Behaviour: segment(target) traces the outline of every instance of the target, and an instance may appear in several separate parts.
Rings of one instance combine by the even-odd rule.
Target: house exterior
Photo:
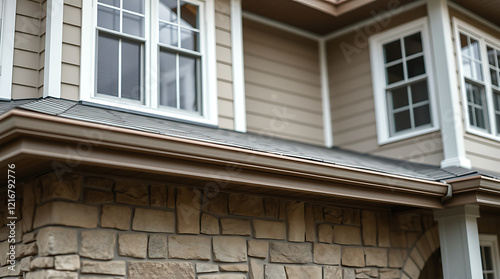
[[[500,278],[500,4],[491,0],[270,0],[0,0],[0,172],[4,176],[0,193],[2,226],[0,230],[0,278],[187,278],[212,279],[345,278],[415,279],[436,278]]]

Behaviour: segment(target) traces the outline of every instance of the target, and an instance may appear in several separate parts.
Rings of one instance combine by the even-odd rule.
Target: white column
[[[232,58],[233,80],[233,91],[234,113],[234,128],[236,131],[245,133],[247,129],[246,124],[246,109],[245,94],[244,71],[243,46],[242,13],[241,0],[231,0],[231,28]]]
[[[323,116],[323,120],[324,136],[325,146],[329,148],[333,146],[332,122],[331,119],[330,96],[329,85],[328,70],[327,59],[326,44],[326,40],[322,39],[318,40],[319,51],[321,82],[322,106]]]
[[[432,47],[434,56],[435,76],[440,115],[443,146],[444,159],[441,163],[441,167],[446,167],[459,166],[467,168],[471,167],[470,161],[466,158],[463,135],[462,113],[459,100],[458,84],[456,74],[456,65],[454,59],[454,53],[452,39],[452,34],[447,2],[446,0],[427,0],[427,6],[432,40]]]
[[[439,229],[441,251],[444,279],[475,279],[482,278],[482,274],[479,238],[477,224],[477,219],[479,216],[479,205],[465,205],[448,209],[434,211],[434,218],[438,221]]]
[[[46,28],[45,49],[44,80],[43,97],[49,96],[59,98],[61,97],[61,82],[62,44],[63,22],[63,14],[64,4],[63,0],[48,0],[47,3]]]

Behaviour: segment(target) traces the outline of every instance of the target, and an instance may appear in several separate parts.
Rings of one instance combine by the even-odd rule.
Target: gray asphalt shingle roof
[[[111,108],[100,107],[85,103],[46,97],[45,99],[12,101],[8,102],[0,102],[0,114],[4,114],[10,110],[17,108],[66,118],[131,129],[182,138],[186,138],[229,146],[309,160],[325,162],[330,164],[350,167],[435,181],[480,174],[499,179],[500,175],[457,167],[443,169],[437,166],[415,163],[366,154],[334,147],[328,148],[301,143],[250,133],[242,133],[193,124],[180,122],[155,116],[137,114],[133,112],[121,111]]]

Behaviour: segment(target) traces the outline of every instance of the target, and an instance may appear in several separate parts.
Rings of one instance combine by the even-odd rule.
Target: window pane
[[[407,88],[405,85],[404,87],[392,90],[391,95],[392,93],[392,105],[393,109],[396,109],[401,107],[408,106],[408,99]]]
[[[197,74],[197,59],[189,57],[179,56],[179,76],[180,98],[180,108],[185,110],[192,111],[198,111],[197,104],[198,89]]]
[[[198,23],[198,6],[181,1],[180,3],[181,7],[181,25],[187,27],[195,28],[197,29],[199,28]]]
[[[428,92],[427,81],[423,81],[411,85],[412,101],[413,105],[423,101],[428,101]]]
[[[104,3],[105,4],[114,6],[118,8],[120,7],[120,0],[101,0],[97,1],[100,3]]]
[[[123,32],[128,34],[137,36],[142,37],[144,37],[144,18],[140,16],[138,16],[124,12],[123,15]]]
[[[473,68],[473,78],[475,78],[482,81],[483,79],[481,64],[476,62],[472,62]]]
[[[470,38],[471,45],[470,43],[471,53],[472,57],[477,59],[479,60],[481,59],[479,46],[479,42],[476,40],[472,38]]]
[[[400,40],[396,40],[396,41],[384,45],[384,48],[385,62],[388,63],[402,58],[401,49],[401,45]]]
[[[141,98],[142,85],[141,82],[141,70],[142,66],[141,59],[142,53],[141,48],[141,44],[134,42],[122,40],[122,80],[121,97],[124,98],[136,100],[140,100]]]
[[[425,68],[424,59],[422,55],[421,57],[420,57],[407,61],[407,65],[408,77],[409,78],[415,77],[420,75],[425,74]]]
[[[493,69],[490,69],[491,83],[496,86],[499,86],[498,79],[497,71]]]
[[[422,106],[421,106],[414,108],[414,113],[415,127],[418,127],[423,125],[430,124],[431,122],[430,110],[429,105],[424,105]]]
[[[178,28],[179,27],[168,24],[160,22],[159,24],[160,42],[166,44],[174,46],[178,46]]]
[[[409,109],[405,111],[399,112],[394,114],[395,131],[397,132],[400,131],[411,128],[411,124],[410,115]]]
[[[500,114],[497,114],[495,115],[496,121],[497,134],[500,134]]]
[[[177,97],[176,70],[176,55],[165,51],[161,51],[159,59],[160,59],[160,72],[159,76],[160,98],[160,105],[162,105],[177,108]]]
[[[123,0],[123,8],[127,10],[142,14],[144,14],[144,0]]]
[[[490,47],[487,47],[487,52],[489,64],[493,66],[496,66],[496,59],[495,50]]]
[[[400,63],[387,68],[386,70],[387,72],[387,83],[390,84],[403,80],[404,80],[403,64],[401,63]]]
[[[404,38],[405,50],[406,57],[417,53],[423,52],[421,36],[420,32],[414,34]]]
[[[464,76],[471,78],[472,76],[472,70],[471,63],[470,59],[465,58],[464,57],[462,61],[463,63],[463,72]]]
[[[177,23],[178,16],[177,13],[177,1],[175,0],[160,0],[159,3],[159,18],[162,20],[174,23]]]
[[[492,250],[490,246],[484,246],[484,250],[485,268],[487,270],[493,270],[492,255]]]
[[[488,273],[490,274],[485,274],[485,279],[495,279],[495,275],[492,273]]]
[[[484,110],[482,109],[475,108],[476,126],[480,128],[486,129],[486,125],[484,113]]]
[[[97,22],[98,26],[120,32],[120,14],[119,10],[117,10],[99,5],[98,8],[98,15]]]
[[[194,50],[192,51],[197,51],[199,50],[198,45],[198,32],[189,30],[181,29],[181,47],[185,49]]]
[[[118,97],[118,78],[119,58],[118,56],[119,40],[116,38],[100,34],[99,34],[98,38],[97,47],[97,71],[96,75],[97,79],[97,93]]]
[[[494,92],[494,104],[495,110],[497,110],[500,114],[500,92]]]
[[[471,56],[469,47],[468,42],[468,37],[461,33],[460,36],[461,51],[463,56],[464,55]]]

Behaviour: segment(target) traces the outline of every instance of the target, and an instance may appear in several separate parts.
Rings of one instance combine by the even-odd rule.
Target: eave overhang
[[[500,207],[500,182],[499,180],[481,175],[476,175],[474,176],[446,181],[451,185],[453,190],[453,197],[444,203],[445,207],[450,207],[467,204],[477,204],[485,206]]]
[[[213,181],[229,189],[246,190],[253,192],[276,191],[282,195],[293,197],[326,198],[353,200],[425,208],[442,208],[440,198],[446,194],[447,185],[442,183],[388,174],[325,163],[249,150],[212,143],[174,137],[75,120],[37,113],[18,109],[14,109],[0,117],[0,160],[3,168],[8,163],[24,162],[33,166],[37,160],[44,163],[59,162],[76,170],[84,165],[138,173],[166,175],[200,181],[201,188]],[[36,168],[23,175],[27,177],[36,175]],[[75,154],[72,150],[86,149],[86,154]]]

